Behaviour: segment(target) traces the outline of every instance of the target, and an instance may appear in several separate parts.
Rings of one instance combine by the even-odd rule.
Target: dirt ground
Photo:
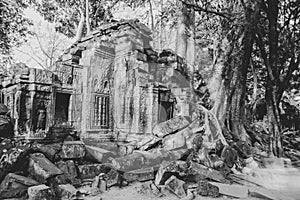
[[[167,196],[162,197],[158,197],[153,194],[145,193],[144,193],[140,191],[141,185],[141,183],[137,183],[133,184],[123,188],[113,187],[104,193],[100,195],[93,197],[86,198],[86,200],[177,200],[179,199],[175,196],[171,194]],[[205,197],[201,196],[197,196],[194,200],[227,200],[234,199],[239,200],[236,198],[232,198],[225,196],[220,197],[216,198]],[[258,198],[254,198],[251,197],[247,198],[243,198],[243,200],[259,200]]]

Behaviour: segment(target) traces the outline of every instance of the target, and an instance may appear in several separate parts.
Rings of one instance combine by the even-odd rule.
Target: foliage
[[[27,7],[26,3],[20,0],[4,0],[0,2],[0,39],[0,67],[5,73],[7,66],[10,62],[11,58],[9,54],[11,53],[11,48],[15,46],[19,46],[24,40],[26,35],[30,33],[28,29],[29,25],[31,24],[29,20],[23,16],[23,9]]]
[[[55,23],[55,27],[57,31],[69,37],[74,37],[76,34],[77,28],[81,17],[80,12],[85,10],[85,5],[83,0],[33,0],[32,3],[37,11],[44,17],[47,21]],[[97,0],[89,0],[89,11],[91,22],[91,29],[95,28],[102,23],[111,19],[111,9],[108,5],[109,1],[105,1],[105,2]]]
[[[26,41],[21,46],[14,48],[13,57],[17,60],[24,63],[30,67],[37,67],[45,69],[50,70],[54,63],[63,52],[65,48],[71,45],[71,40],[62,34],[57,32],[55,29],[55,25],[46,21],[44,21],[42,17],[32,9],[27,9],[25,13],[29,13],[34,18],[32,21],[33,25],[29,29],[32,34],[26,37]]]

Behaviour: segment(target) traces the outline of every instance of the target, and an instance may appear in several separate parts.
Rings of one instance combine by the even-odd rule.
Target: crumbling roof
[[[150,39],[151,31],[147,26],[142,23],[140,23],[138,19],[134,19],[132,20],[122,20],[105,24],[104,24],[100,26],[90,34],[84,37],[72,44],[69,48],[65,50],[64,54],[73,53],[69,51],[75,47],[82,46],[78,44],[81,44],[96,37],[102,36],[105,35],[111,35],[109,34],[115,31],[121,30],[128,26],[132,28],[140,34],[144,35],[145,37],[149,37]]]

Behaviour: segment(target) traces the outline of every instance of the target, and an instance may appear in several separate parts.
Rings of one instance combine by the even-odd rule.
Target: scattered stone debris
[[[140,192],[153,195],[157,198],[168,195],[178,199],[191,200],[198,195],[203,196],[216,197],[223,195],[238,198],[244,198],[252,196],[277,200],[290,199],[260,185],[251,174],[262,166],[274,169],[285,167],[289,163],[287,159],[262,158],[260,163],[252,152],[251,147],[244,143],[233,143],[229,146],[224,146],[219,140],[213,145],[208,145],[201,133],[190,127],[189,122],[185,117],[179,117],[175,120],[170,120],[158,125],[153,134],[146,137],[134,143],[130,142],[123,145],[100,145],[86,144],[80,140],[69,140],[67,136],[63,141],[58,142],[54,139],[52,143],[43,144],[37,141],[25,142],[24,153],[16,154],[15,160],[22,160],[22,167],[14,167],[6,172],[0,186],[0,198],[12,198],[25,197],[32,200],[43,199],[82,199],[94,196],[100,196],[112,187],[125,187],[129,184],[136,182],[142,182]],[[5,149],[19,148],[14,146],[22,143],[12,143],[7,141],[1,146]],[[188,149],[185,139],[193,138]],[[126,153],[120,153],[125,146]],[[163,145],[153,145],[158,142]],[[158,134],[161,131],[165,133]]]

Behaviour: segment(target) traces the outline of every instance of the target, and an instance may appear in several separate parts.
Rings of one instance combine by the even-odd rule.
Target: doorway
[[[67,122],[69,118],[68,114],[70,97],[72,95],[65,93],[57,93],[56,96],[55,109],[55,113],[54,118],[55,122],[61,122],[59,123]]]

